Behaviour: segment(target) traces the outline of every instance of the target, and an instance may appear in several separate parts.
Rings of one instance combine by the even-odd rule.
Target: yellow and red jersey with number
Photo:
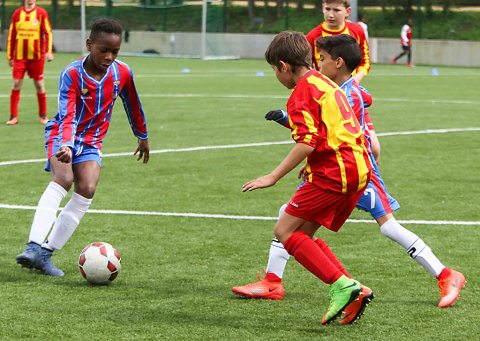
[[[14,12],[9,30],[7,48],[7,60],[28,60],[43,59],[46,53],[52,53],[52,31],[47,11],[45,9],[35,6],[32,10],[26,11],[24,7],[19,8]]]
[[[362,59],[359,65],[355,71],[355,73],[359,71],[364,71],[365,75],[369,72],[371,65],[369,54],[369,46],[362,27],[358,24],[347,21],[345,21],[341,29],[337,30],[329,30],[324,22],[313,29],[306,35],[306,37],[312,48],[312,59],[317,70],[319,69],[320,54],[316,47],[315,41],[318,38],[335,35],[344,34],[350,35],[356,39],[362,51]]]
[[[362,128],[355,115],[344,92],[332,81],[315,70],[311,70],[299,80],[287,103],[287,109],[292,137],[298,143],[304,143],[315,148],[308,156],[306,162],[307,181],[327,190],[344,193],[351,193],[361,191],[366,187],[372,167],[363,135]]]

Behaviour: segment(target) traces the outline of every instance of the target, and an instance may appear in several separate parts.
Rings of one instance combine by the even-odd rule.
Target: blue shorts
[[[375,219],[397,210],[400,208],[399,203],[394,198],[390,196],[382,179],[375,160],[372,160],[373,170],[371,179],[356,206],[358,208],[370,213]]]
[[[101,168],[101,160],[102,154],[99,149],[83,145],[78,145],[76,144],[72,150],[72,165],[75,164],[88,161],[96,161]],[[50,151],[52,156],[54,156],[60,147],[60,144],[57,145],[53,144],[53,148]],[[48,159],[45,166],[45,171],[51,171],[49,159]],[[46,148],[47,156],[49,153],[49,147],[47,143]]]

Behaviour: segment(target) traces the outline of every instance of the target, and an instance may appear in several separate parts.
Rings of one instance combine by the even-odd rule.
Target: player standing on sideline
[[[369,46],[363,28],[358,24],[347,21],[346,18],[351,14],[350,0],[323,0],[322,7],[325,21],[310,31],[306,36],[312,48],[312,54],[314,65],[318,71],[320,59],[319,52],[315,44],[316,40],[326,36],[345,34],[353,36],[357,41],[362,51],[362,59],[359,65],[354,72],[354,78],[359,85],[361,81],[368,73],[371,65],[369,54]],[[368,114],[366,120],[370,127],[372,151],[378,164],[380,155],[381,150],[380,143],[374,129],[373,124]]]
[[[54,250],[60,250],[71,236],[91,203],[100,176],[102,142],[108,130],[114,103],[118,96],[122,99],[127,116],[134,134],[138,139],[138,146],[133,154],[139,153],[137,160],[143,159],[143,163],[147,163],[149,159],[148,135],[143,110],[134,84],[132,72],[128,65],[116,60],[122,41],[122,29],[119,23],[110,19],[99,19],[93,24],[89,38],[86,42],[89,55],[66,66],[60,75],[58,100],[59,108],[54,120],[49,121],[45,129],[46,149],[48,159],[45,169],[52,172],[52,179],[40,199],[34,217],[26,249],[16,257],[16,261],[24,267],[35,268],[49,276],[63,276],[64,272],[54,266],[51,259]],[[56,213],[62,200],[75,182],[74,193],[57,218]]]
[[[45,59],[49,62],[53,60],[52,33],[47,11],[44,9],[36,6],[36,0],[25,0],[23,7],[17,9],[13,14],[8,36],[7,49],[7,57],[9,66],[13,68],[13,85],[10,97],[10,119],[5,123],[8,125],[15,125],[18,121],[18,105],[25,72],[34,80],[34,85],[36,89],[39,108],[39,117],[40,123],[45,124],[47,123],[46,95],[43,74]]]
[[[358,282],[354,281],[323,240],[317,238],[314,242],[313,237],[318,228],[322,225],[333,231],[338,231],[352,211],[370,180],[372,165],[369,159],[366,143],[360,126],[344,94],[339,87],[311,67],[311,49],[304,35],[298,32],[285,31],[274,37],[265,54],[265,58],[275,71],[276,76],[280,83],[289,89],[294,89],[287,103],[289,115],[289,126],[296,144],[278,167],[269,174],[250,181],[243,185],[243,192],[272,186],[306,158],[305,173],[306,182],[299,187],[275,225],[274,234],[283,243],[288,253],[294,256],[297,261],[318,278],[330,285],[330,304],[321,324],[329,323],[339,316],[350,302],[354,301],[361,293],[361,288]]]
[[[357,204],[357,208],[369,212],[379,225],[382,233],[405,248],[410,256],[433,276],[437,278],[439,287],[441,291],[440,307],[448,307],[458,298],[460,290],[464,285],[465,279],[462,273],[445,267],[432,252],[430,248],[416,235],[399,224],[391,213],[400,208],[398,202],[390,196],[382,179],[376,164],[373,162],[373,172],[371,180],[362,196]],[[359,63],[361,51],[353,38],[345,36],[326,37],[316,42],[321,56],[320,72],[340,85],[347,95],[350,104],[355,111],[356,117],[365,129],[365,135],[368,140],[368,131],[363,123],[364,111],[364,97],[371,99],[356,83],[351,75],[351,73]],[[284,294],[282,282],[283,273],[289,256],[279,241],[274,239],[271,245],[268,264],[265,278],[257,282],[245,286],[232,288],[234,293],[253,298],[282,299]],[[373,292],[363,285],[363,294],[359,296],[359,300],[351,303],[345,310],[345,315],[340,323],[352,323],[361,316],[365,307],[373,297]],[[285,125],[286,117],[277,123]],[[304,170],[302,168],[299,174],[303,174]],[[280,216],[283,212],[284,206],[280,211]],[[370,152],[370,157],[373,161],[373,156]]]
[[[392,61],[395,65],[397,63],[398,59],[402,57],[406,54],[407,54],[407,64],[405,64],[409,67],[413,67],[414,66],[411,62],[411,50],[412,42],[411,37],[412,33],[411,28],[412,24],[412,20],[408,18],[406,22],[403,26],[401,32],[401,43],[402,49],[403,51],[397,56],[392,59]]]

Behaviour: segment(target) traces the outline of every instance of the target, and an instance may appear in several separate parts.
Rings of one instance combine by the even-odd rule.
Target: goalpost
[[[169,57],[212,59],[239,59],[232,53],[233,49],[229,47],[228,35],[223,32],[225,26],[224,21],[224,15],[220,14],[227,0],[169,0],[163,0],[163,5],[145,5],[146,1],[142,3],[138,0],[129,0],[125,2],[121,0],[112,0],[123,7],[129,7],[133,10],[152,11],[158,14],[155,22],[150,22],[151,26],[157,26],[141,31],[128,31],[129,39],[125,39],[122,48],[121,54]],[[82,41],[86,41],[89,21],[86,14],[86,0],[81,0],[81,33]],[[188,21],[190,29],[187,33],[181,25],[183,21]],[[87,54],[86,47],[82,44],[82,54]],[[160,31],[158,26],[162,26]]]

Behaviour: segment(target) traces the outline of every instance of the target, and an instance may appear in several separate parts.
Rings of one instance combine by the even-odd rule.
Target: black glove
[[[271,120],[278,121],[284,119],[285,116],[283,111],[281,110],[271,110],[273,111],[269,111],[265,116],[266,121],[267,120]]]

